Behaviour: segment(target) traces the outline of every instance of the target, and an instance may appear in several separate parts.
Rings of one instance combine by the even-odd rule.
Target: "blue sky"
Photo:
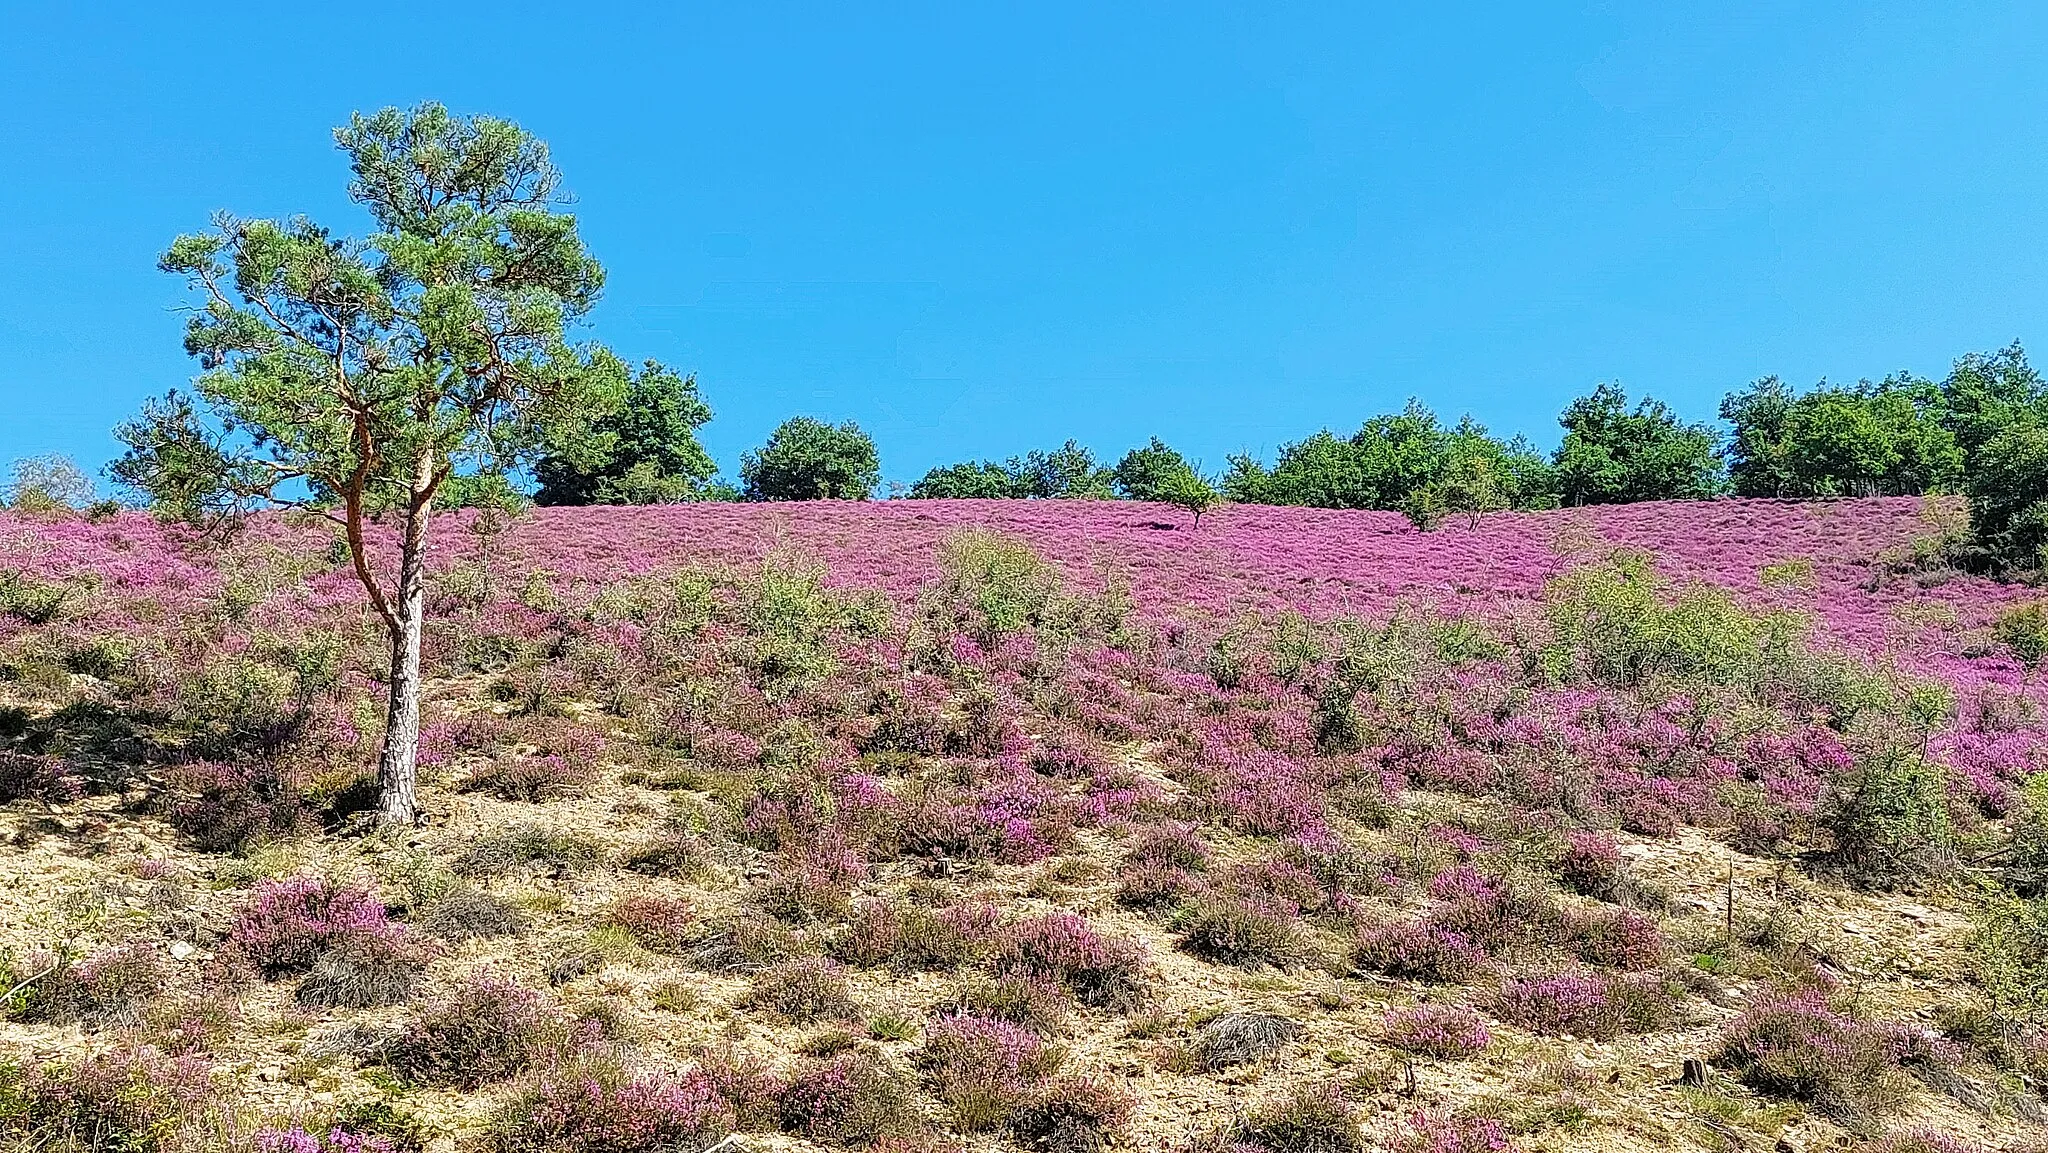
[[[328,131],[352,110],[427,100],[515,119],[551,142],[610,283],[585,336],[695,372],[717,414],[705,442],[726,469],[787,415],[857,419],[881,444],[885,477],[911,481],[933,464],[1079,440],[1109,456],[1156,434],[1217,469],[1234,450],[1263,454],[1324,425],[1343,430],[1410,397],[1554,444],[1562,404],[1605,379],[1708,419],[1723,393],[1767,372],[1804,383],[1912,370],[1938,375],[1957,353],[2047,337],[2048,7],[2028,3],[1323,5],[1078,4],[1012,4],[563,6],[97,6],[0,4],[0,448],[0,459],[58,450],[94,468],[114,454],[110,425],[193,370],[179,348],[181,286],[152,267],[166,241],[223,208],[245,215],[309,214],[340,231],[363,231]]]

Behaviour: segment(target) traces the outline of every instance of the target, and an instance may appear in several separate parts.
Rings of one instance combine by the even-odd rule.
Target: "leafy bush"
[[[744,453],[740,470],[746,499],[760,501],[823,500],[860,500],[868,498],[881,479],[875,443],[852,421],[833,426],[808,417],[796,417],[777,427],[762,448]]]
[[[1852,876],[1867,881],[1886,884],[1950,870],[1954,864],[1954,846],[1944,779],[1939,767],[1925,762],[1912,750],[1894,744],[1857,758],[1851,766],[1830,776],[1815,822],[1833,838],[1832,860]]]
[[[1997,639],[2008,647],[2016,659],[2025,665],[2038,666],[2048,654],[2048,602],[2031,601],[2013,607],[2000,614],[1994,623],[1993,632]]]
[[[1060,588],[1059,571],[1043,559],[1024,541],[987,530],[969,529],[953,533],[941,543],[939,557],[940,579],[932,594],[951,622],[988,641],[1044,620]]]

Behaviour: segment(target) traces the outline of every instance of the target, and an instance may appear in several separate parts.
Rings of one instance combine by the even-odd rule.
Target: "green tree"
[[[1193,467],[1180,453],[1153,436],[1147,445],[1128,452],[1112,470],[1116,492],[1125,499],[1164,502],[1170,486],[1180,484],[1180,478],[1195,471]]]
[[[1575,505],[1711,498],[1722,490],[1722,474],[1713,431],[1705,425],[1682,422],[1664,403],[1647,397],[1631,409],[1626,393],[1617,385],[1602,383],[1589,395],[1575,400],[1559,418],[1566,432],[1554,459],[1560,495],[1564,504]]]
[[[1991,437],[1978,452],[1966,480],[1972,538],[1998,568],[2013,572],[2034,572],[2043,569],[2048,547],[2048,425],[2028,418]]]
[[[1550,465],[1524,438],[1503,442],[1468,416],[1448,430],[1428,408],[1412,400],[1402,412],[1372,417],[1348,440],[1325,431],[1283,447],[1270,471],[1248,456],[1233,456],[1222,484],[1225,495],[1237,502],[1355,509],[1416,510],[1430,521],[1434,501],[1454,469],[1471,472],[1474,466],[1460,462],[1481,460],[1509,508],[1542,508],[1556,505],[1555,483]]]
[[[909,489],[908,496],[915,499],[1020,499],[1031,494],[1022,490],[1019,479],[1009,468],[992,461],[963,463],[931,469]]]
[[[1942,416],[1940,392],[1932,385],[1901,374],[1874,384],[1866,381],[1850,389],[1822,384],[1800,396],[1771,376],[1724,400],[1720,411],[1732,428],[1727,456],[1732,487],[1739,496],[1820,497],[1851,495],[1911,495],[1951,489],[1960,483],[1964,458]]]
[[[1156,500],[1190,512],[1194,519],[1194,525],[1198,529],[1201,516],[1222,501],[1222,497],[1212,484],[1191,467],[1184,470],[1170,474],[1160,481],[1154,491]]]
[[[185,277],[200,298],[184,342],[203,368],[190,394],[172,392],[117,431],[129,450],[110,469],[116,479],[149,495],[163,513],[193,520],[220,519],[265,506],[303,506],[339,524],[356,572],[388,637],[390,652],[386,722],[378,767],[379,813],[388,824],[414,822],[426,557],[434,511],[451,477],[505,472],[528,463],[551,443],[580,439],[590,419],[618,406],[627,368],[607,351],[571,347],[565,332],[595,302],[604,274],[578,237],[575,218],[560,211],[559,178],[544,143],[506,120],[454,117],[436,103],[355,116],[334,134],[354,173],[349,196],[367,209],[377,229],[365,240],[342,239],[303,217],[281,222],[218,216],[211,230],[177,237],[159,263],[162,270]],[[365,521],[381,509],[397,519],[395,557],[380,561],[365,542]]]
[[[779,501],[824,499],[867,500],[881,479],[876,444],[852,421],[834,426],[808,417],[797,417],[780,424],[763,447],[743,456],[741,472],[746,500]]]
[[[712,411],[700,396],[694,376],[682,377],[650,359],[629,385],[622,405],[593,422],[582,445],[560,447],[539,459],[533,470],[539,487],[534,500],[540,505],[663,504],[706,499],[717,468],[698,440],[696,431],[711,419]]]
[[[1959,358],[1938,388],[1941,418],[1966,460],[1973,461],[1980,450],[2003,431],[2019,423],[2048,418],[2048,383],[2032,368],[2021,345],[2017,342],[1994,353],[1972,353]]]
[[[1070,438],[1059,448],[1048,452],[1033,450],[1020,462],[1013,460],[1010,466],[1028,496],[1042,498],[1109,499],[1114,497],[1115,476],[1112,470],[1099,466],[1090,450]]]

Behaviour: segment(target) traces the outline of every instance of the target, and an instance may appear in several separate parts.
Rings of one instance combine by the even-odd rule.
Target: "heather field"
[[[1204,517],[1133,501],[927,501],[560,508],[436,523],[418,829],[366,821],[386,670],[384,636],[330,531],[274,518],[210,540],[132,512],[101,520],[0,514],[0,1130],[22,1148],[305,1153],[651,1153],[812,1148],[1468,1153],[1484,1150],[2041,1150],[2048,931],[2020,899],[2048,889],[2040,662],[2048,637],[2033,591],[1946,568],[1960,510],[1903,497],[1802,503],[1730,500],[1491,515],[1420,533],[1401,515],[1232,505]]]

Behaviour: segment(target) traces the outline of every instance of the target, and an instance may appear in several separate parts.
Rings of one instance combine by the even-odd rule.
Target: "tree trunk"
[[[430,491],[407,510],[401,547],[399,580],[392,608],[394,619],[390,626],[391,662],[386,727],[378,772],[380,820],[387,825],[411,825],[417,822],[416,790],[421,698],[421,652],[424,609],[426,532],[431,506]]]

